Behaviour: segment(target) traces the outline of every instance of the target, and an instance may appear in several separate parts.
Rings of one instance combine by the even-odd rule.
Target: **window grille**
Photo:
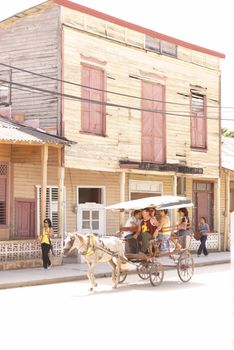
[[[0,225],[6,225],[7,223],[7,189],[8,171],[8,165],[6,164],[1,164],[0,162]]]
[[[58,237],[58,187],[56,186],[48,186],[46,190],[46,217],[50,219],[52,223],[54,232],[54,237]],[[38,233],[40,232],[41,214],[41,187],[37,185],[37,229]],[[65,190],[62,192],[64,193],[63,210],[63,218],[64,228],[63,232],[65,229]]]

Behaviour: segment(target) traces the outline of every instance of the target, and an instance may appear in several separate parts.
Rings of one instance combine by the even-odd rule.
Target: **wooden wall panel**
[[[107,90],[139,97],[141,96],[141,83],[144,79],[165,85],[166,101],[172,101],[174,104],[166,104],[166,114],[167,163],[174,163],[181,161],[191,167],[203,167],[205,176],[218,176],[219,152],[219,140],[218,135],[219,131],[218,110],[219,88],[219,73],[216,64],[210,69],[197,63],[187,62],[177,59],[144,51],[112,41],[70,28],[64,27],[65,56],[65,80],[73,77],[73,81],[79,84],[81,82],[80,67],[84,56],[95,58],[103,62],[107,62],[104,68],[107,75]],[[118,167],[119,159],[128,159],[134,161],[141,161],[141,112],[137,110],[118,107],[107,106],[106,137],[80,134],[80,101],[64,100],[64,110],[65,136],[79,143],[66,152],[66,166],[71,167],[109,170]],[[206,152],[193,151],[190,147],[190,101],[189,96],[192,86],[196,86],[206,94],[209,107],[207,115],[208,143],[208,148]],[[141,109],[141,100],[107,93],[107,103],[127,106]],[[81,92],[79,86],[66,86],[64,91],[80,96]],[[199,53],[197,58],[206,61],[203,54]],[[147,77],[142,72],[142,62],[144,62],[144,72],[149,72]],[[81,162],[75,161],[78,156]]]
[[[0,27],[0,62],[13,65],[20,68],[49,76],[55,78],[59,77],[60,67],[59,38],[60,33],[59,28],[59,7],[56,6],[28,16],[24,16],[9,26],[5,28]],[[21,90],[19,86],[12,89],[12,113],[25,113],[25,120],[40,119],[40,128],[52,128],[51,131],[56,133],[57,127],[57,119],[59,115],[59,98],[55,95],[37,92]],[[15,82],[53,91],[58,91],[59,85],[58,81],[36,76],[17,70],[12,70],[12,80]],[[0,70],[9,69],[0,66]]]
[[[0,160],[3,161],[7,161],[11,160],[11,145],[5,144],[0,144]]]

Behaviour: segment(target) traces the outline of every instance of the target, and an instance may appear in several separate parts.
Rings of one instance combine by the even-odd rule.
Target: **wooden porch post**
[[[125,187],[126,179],[126,175],[125,171],[122,171],[120,174],[120,202],[125,201]],[[120,226],[123,226],[124,224],[124,220],[125,216],[124,212],[120,212]]]
[[[177,196],[177,175],[175,175],[177,174],[173,175],[173,195],[176,196]],[[172,222],[173,220],[172,225],[174,226],[176,224],[177,216],[177,212],[178,211],[174,210],[172,212]]]
[[[220,226],[221,221],[220,218],[221,214],[220,209],[220,203],[221,199],[220,196],[221,182],[219,177],[216,181],[216,228],[218,235],[218,250],[221,251],[221,229],[220,231],[221,225]]]
[[[41,227],[43,227],[43,222],[46,216],[46,198],[47,180],[47,170],[48,164],[47,166],[48,160],[48,145],[46,144],[45,143],[42,147],[41,151],[41,155],[42,173],[41,194]]]
[[[62,165],[62,148],[59,148],[58,151],[58,235],[60,238],[63,237],[63,213],[64,207],[63,209],[64,193],[64,168]]]
[[[227,244],[229,231],[230,223],[230,171],[226,170],[228,171],[225,171],[225,219],[224,238],[224,251],[228,250],[227,249]]]

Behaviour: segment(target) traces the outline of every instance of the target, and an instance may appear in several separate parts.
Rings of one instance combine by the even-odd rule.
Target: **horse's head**
[[[77,240],[76,233],[68,233],[67,232],[66,237],[63,244],[64,245],[63,248],[63,254],[65,257],[69,255],[73,250],[73,249],[77,248],[75,244],[76,238]]]
[[[93,251],[93,248],[95,244],[95,238],[92,234],[88,235],[84,235],[77,233],[68,233],[64,241],[63,255],[66,256],[70,254],[76,248],[81,255],[86,255],[90,252]]]

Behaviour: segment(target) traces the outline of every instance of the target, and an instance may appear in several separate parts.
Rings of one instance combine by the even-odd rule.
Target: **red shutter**
[[[103,105],[105,95],[103,89],[104,91],[104,71],[88,66],[82,65],[82,97],[86,99],[91,100],[99,101],[102,103],[86,102],[82,102],[82,119],[81,123],[82,127],[82,131],[88,132],[96,134],[104,134],[105,130],[105,118],[104,114],[105,108],[104,103]],[[91,87],[99,90],[90,89],[83,86]]]
[[[164,86],[148,82],[142,82],[142,109],[143,107],[142,116],[142,160],[161,164],[165,163],[165,121],[164,106],[165,108],[164,99]],[[143,111],[148,109],[159,111],[158,113]]]

